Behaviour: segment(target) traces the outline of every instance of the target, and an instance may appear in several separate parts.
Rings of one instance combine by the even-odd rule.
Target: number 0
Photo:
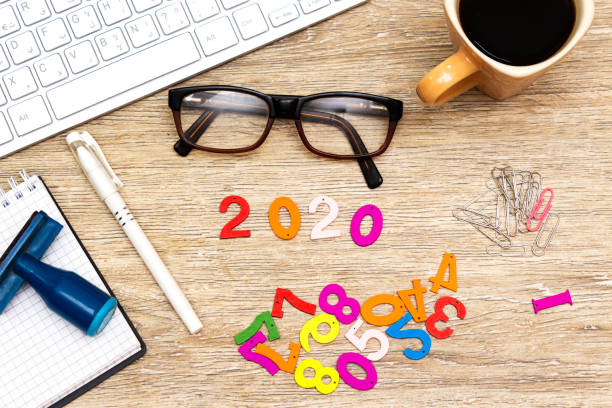
[[[351,222],[351,235],[354,242],[358,245],[364,247],[373,244],[379,237],[382,231],[383,221],[382,213],[379,208],[374,205],[369,204],[360,208],[355,214]],[[362,221],[367,215],[371,216],[373,223],[372,228],[369,234],[365,236],[362,235],[360,229]]]
[[[276,236],[285,240],[290,240],[296,236],[301,226],[301,218],[299,210],[294,201],[287,197],[279,197],[272,202],[269,209],[269,222],[272,229]],[[279,218],[279,212],[281,208],[286,208],[290,215],[291,219],[291,225],[287,228],[282,225]]]

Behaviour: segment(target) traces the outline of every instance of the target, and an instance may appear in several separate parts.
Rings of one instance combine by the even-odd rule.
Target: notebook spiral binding
[[[22,188],[24,186],[30,192],[36,189],[36,185],[33,184],[31,178],[25,170],[21,170],[19,175],[24,182],[20,185],[16,179],[12,177],[8,178],[8,183],[10,187],[10,191],[4,191],[0,186],[0,205],[4,208],[8,207],[12,204],[12,200],[21,200],[24,196],[24,192]]]

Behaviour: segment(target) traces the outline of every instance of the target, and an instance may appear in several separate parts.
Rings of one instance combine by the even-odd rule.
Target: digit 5
[[[271,360],[267,357],[261,354],[251,351],[255,346],[261,343],[265,342],[266,338],[264,334],[259,330],[254,336],[247,340],[244,344],[239,347],[239,352],[246,360],[254,362],[260,365],[266,369],[271,375],[275,375],[279,371],[279,367]]]
[[[457,315],[460,319],[464,319],[466,315],[466,310],[463,304],[455,298],[446,296],[439,299],[434,306],[435,312],[429,316],[426,322],[426,328],[431,335],[439,339],[444,339],[449,337],[453,333],[453,329],[449,327],[441,331],[436,328],[435,323],[438,321],[448,322],[449,318],[443,311],[444,306],[449,305],[454,306],[457,311]]]
[[[372,361],[377,361],[383,358],[387,353],[389,349],[389,339],[383,332],[375,329],[371,329],[364,332],[364,333],[360,338],[356,334],[357,332],[363,324],[363,320],[359,318],[344,336],[360,351],[363,352],[366,348],[368,340],[373,339],[377,339],[380,344],[380,348],[378,351],[368,354],[367,358]]]
[[[424,358],[429,352],[431,348],[431,338],[424,330],[418,329],[402,329],[409,321],[413,319],[413,316],[408,312],[402,318],[387,329],[386,332],[390,337],[399,339],[416,338],[420,340],[422,344],[422,348],[419,350],[415,350],[408,348],[404,349],[404,354],[408,359],[417,360]]]

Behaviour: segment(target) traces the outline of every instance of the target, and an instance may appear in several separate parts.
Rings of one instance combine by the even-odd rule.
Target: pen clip
[[[77,135],[71,134],[70,136],[74,139],[68,144],[72,145],[74,142],[79,141],[93,154],[103,167],[111,178],[114,185],[118,188],[123,188],[123,184],[111,167],[101,149],[96,141],[90,133],[85,131],[80,133]]]

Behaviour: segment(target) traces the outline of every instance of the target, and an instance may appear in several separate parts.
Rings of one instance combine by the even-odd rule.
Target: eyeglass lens
[[[192,93],[185,97],[182,101],[180,118],[184,136],[193,143],[203,147],[221,149],[237,149],[250,147],[256,143],[265,131],[269,116],[269,107],[266,101],[256,96],[250,94],[232,91],[214,90]]]

